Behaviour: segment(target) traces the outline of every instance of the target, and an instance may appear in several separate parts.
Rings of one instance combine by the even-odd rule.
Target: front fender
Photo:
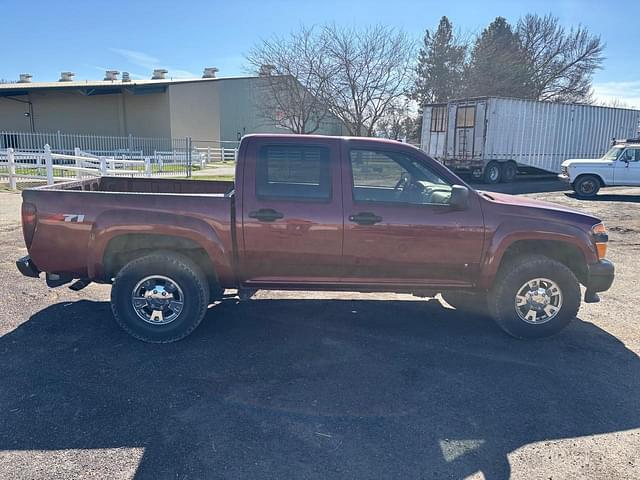
[[[219,277],[226,277],[232,274],[231,260],[232,256],[231,247],[227,248],[217,232],[204,221],[189,216],[134,209],[132,210],[110,210],[99,215],[94,222],[89,241],[88,273],[90,278],[100,278],[104,273],[104,255],[109,242],[118,236],[130,234],[153,234],[178,237],[193,241],[206,251]]]
[[[485,289],[490,288],[493,284],[501,263],[507,250],[517,241],[528,240],[546,240],[562,242],[578,249],[582,254],[587,265],[598,261],[597,252],[587,232],[573,225],[550,222],[541,227],[540,221],[532,219],[530,223],[520,221],[515,225],[505,222],[499,225],[495,230],[489,241],[481,267],[481,273],[479,287]]]

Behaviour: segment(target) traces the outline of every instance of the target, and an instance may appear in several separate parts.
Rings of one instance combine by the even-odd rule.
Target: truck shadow
[[[636,203],[640,203],[640,194],[636,195],[624,194],[619,194],[601,193],[596,196],[592,198],[579,199],[581,203],[582,202],[619,202]],[[574,199],[578,199],[575,193],[565,193],[566,196]]]
[[[508,453],[533,442],[620,431],[640,427],[640,359],[616,338],[592,324],[578,320],[556,338],[524,343],[505,336],[489,321],[448,310],[435,301],[259,300],[238,304],[230,302],[213,307],[200,328],[186,340],[172,345],[147,345],[131,339],[114,325],[108,303],[84,301],[56,304],[37,313],[17,329],[0,338],[2,365],[0,450],[49,450],[142,447],[145,451],[136,478],[410,478],[461,478],[481,470],[487,479],[509,479]]]

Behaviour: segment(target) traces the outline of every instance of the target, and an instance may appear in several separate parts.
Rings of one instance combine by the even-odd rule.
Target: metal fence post
[[[14,148],[7,148],[7,156],[9,171],[9,188],[14,191],[17,187],[16,182],[16,174],[15,163]]]
[[[223,145],[221,143],[220,152],[220,159],[223,164],[225,161],[225,149]]]
[[[144,167],[145,172],[145,176],[150,177],[151,175],[151,161],[149,157],[145,157],[144,162],[145,162]]]
[[[79,170],[76,170],[76,178],[80,179],[82,177],[80,169],[82,166],[82,161],[77,157],[80,157],[81,151],[79,147],[74,147],[75,164],[78,169]]]
[[[100,172],[102,176],[107,175],[107,165],[106,158],[104,157],[100,157]]]
[[[186,139],[187,147],[187,176],[189,179],[192,175],[192,145],[192,141],[191,137],[187,137]]]
[[[53,162],[50,145],[45,143],[44,149],[44,153],[46,172],[47,181],[47,185],[53,185],[54,181],[53,170]]]

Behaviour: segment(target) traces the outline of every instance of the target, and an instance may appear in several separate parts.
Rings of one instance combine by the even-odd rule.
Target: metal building
[[[597,158],[604,154],[609,147],[612,138],[634,137],[639,131],[640,111],[636,110],[585,105],[544,102],[512,98],[485,97],[456,100],[443,104],[425,105],[422,128],[421,147],[428,153],[454,169],[471,171],[477,176],[497,171],[500,178],[500,168],[520,166],[529,166],[552,172],[560,172],[560,163],[569,158]]]
[[[118,79],[119,71],[107,71],[104,80],[92,81],[76,81],[72,72],[63,72],[58,82],[33,82],[30,75],[22,74],[19,83],[0,84],[0,131],[21,132],[62,132],[79,134],[174,138],[191,137],[195,143],[234,142],[247,133],[285,133],[286,131],[264,115],[266,87],[264,77],[215,77],[216,68],[206,69],[203,78],[185,79],[170,79],[166,70],[156,70],[150,80],[132,80],[126,72]],[[342,123],[336,117],[328,117],[320,126],[319,134],[338,135],[343,133]]]

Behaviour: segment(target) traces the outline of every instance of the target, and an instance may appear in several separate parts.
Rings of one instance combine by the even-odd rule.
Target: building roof
[[[50,90],[77,90],[86,95],[94,95],[127,91],[134,93],[153,93],[166,91],[167,86],[175,84],[193,83],[245,79],[255,79],[260,78],[255,76],[242,76],[238,77],[232,77],[163,79],[151,79],[126,81],[118,80],[100,80],[70,81],[41,82],[11,83],[0,84],[0,96],[15,96],[26,95],[30,92]]]

